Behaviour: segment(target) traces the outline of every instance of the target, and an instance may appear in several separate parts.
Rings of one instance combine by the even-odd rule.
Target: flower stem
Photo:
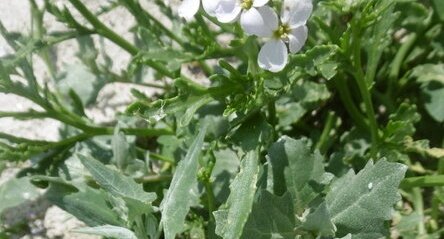
[[[69,0],[71,3],[93,26],[96,29],[97,33],[110,40],[134,56],[139,53],[139,49],[106,26],[90,11],[86,8],[84,4],[79,0]],[[172,78],[176,78],[175,74],[171,72],[163,65],[159,63],[152,61],[146,61],[147,66],[148,65],[160,73],[168,77]]]
[[[359,27],[353,31],[353,61],[355,70],[354,74],[355,78],[357,84],[362,98],[369,123],[372,141],[371,150],[371,155],[372,157],[376,156],[376,150],[378,145],[379,139],[378,130],[378,126],[370,93],[371,89],[368,87],[362,67],[361,56],[360,31]]]

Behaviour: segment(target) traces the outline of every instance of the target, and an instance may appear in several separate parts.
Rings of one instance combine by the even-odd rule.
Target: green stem
[[[90,11],[86,8],[84,4],[79,0],[69,0],[71,3],[93,26],[96,29],[97,33],[110,40],[134,56],[139,53],[139,49],[126,40],[106,26]],[[168,77],[172,78],[176,78],[176,75],[168,70],[164,65],[153,61],[146,61],[147,66],[148,65],[160,73]]]
[[[421,189],[419,188],[415,188],[411,191],[413,191],[413,202],[415,210],[418,215],[420,215],[421,219],[419,220],[418,221],[418,234],[419,236],[427,234],[426,233],[426,231],[424,221],[424,204]]]
[[[412,33],[408,38],[402,45],[395,56],[395,57],[390,67],[390,72],[388,78],[388,83],[387,94],[391,94],[393,90],[395,82],[399,77],[400,70],[405,59],[407,55],[408,54],[418,38],[418,37],[417,33]]]
[[[371,150],[371,156],[374,157],[376,156],[379,139],[378,130],[378,126],[371,97],[370,90],[365,79],[365,75],[362,68],[361,55],[360,33],[360,29],[355,29],[353,32],[353,56],[355,72],[354,76],[358,86],[362,99],[364,103],[365,109],[369,123],[372,141]]]
[[[337,78],[336,76],[334,81],[337,91],[338,89],[339,96],[351,118],[352,118],[354,122],[357,126],[358,127],[362,129],[368,129],[365,118],[364,117],[358,109],[353,102],[354,101],[351,95],[349,90],[346,86],[346,82],[344,76],[338,76]]]
[[[319,149],[322,154],[325,154],[327,150],[327,147],[330,136],[330,133],[333,128],[336,121],[336,117],[334,113],[335,112],[329,112],[327,117],[325,125],[319,140],[317,144],[316,143],[316,148]]]
[[[435,175],[431,176],[411,177],[403,180],[400,186],[401,188],[406,189],[417,187],[437,187],[444,186],[444,175]]]

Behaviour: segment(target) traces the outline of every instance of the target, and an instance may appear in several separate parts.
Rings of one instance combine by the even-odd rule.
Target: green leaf
[[[441,0],[432,0],[435,10],[436,14],[440,17],[441,21],[444,21],[444,2]]]
[[[82,155],[78,155],[82,163],[88,170],[92,175],[99,185],[107,191],[114,195],[119,196],[125,198],[129,198],[137,200],[146,203],[150,203],[156,199],[156,193],[149,193],[144,191],[142,185],[137,184],[133,179],[125,176],[114,170],[108,168],[104,165],[98,161],[92,158]]]
[[[274,188],[280,193],[285,184],[292,196],[294,209],[297,214],[302,214],[311,201],[315,199],[323,189],[324,180],[328,179],[329,175],[325,173],[323,163],[323,158],[318,151],[312,154],[311,147],[306,139],[297,140],[284,136],[279,139],[270,149],[268,152],[269,161],[272,168],[274,183]],[[284,171],[284,178],[282,178],[282,171]]]
[[[323,202],[311,213],[307,215],[307,216],[302,222],[301,228],[309,231],[314,232],[319,235],[326,236],[331,236],[335,234],[336,228],[334,224],[332,223],[329,211],[328,210],[325,202]]]
[[[73,232],[81,233],[85,234],[96,235],[118,239],[137,239],[136,235],[131,231],[125,228],[116,226],[108,225],[105,225],[101,226],[85,228],[82,228],[73,230]]]
[[[25,177],[21,178],[14,178],[0,185],[0,216],[5,209],[17,206],[27,201],[36,199],[40,194],[36,189],[30,182],[29,178]]]
[[[196,187],[198,183],[197,177],[199,162],[199,156],[202,150],[202,148],[206,131],[207,125],[204,124],[200,129],[200,131],[183,160],[180,161],[175,172],[170,186],[161,204],[162,216],[161,223],[164,225],[165,239],[173,239],[177,233],[183,232],[185,219],[192,202],[192,189]]]
[[[218,211],[213,213],[216,220],[216,234],[225,239],[236,239],[241,237],[245,223],[246,223],[251,211],[254,200],[254,196],[256,191],[256,185],[258,178],[259,171],[258,162],[258,154],[254,151],[249,151],[241,163],[240,171],[230,186],[231,192],[227,200],[226,204],[221,206]]]
[[[119,219],[118,214],[111,209],[107,200],[107,196],[104,192],[87,187],[84,191],[78,192],[74,187],[70,187],[66,185],[52,183],[46,195],[49,201],[53,203],[85,223],[89,226],[96,226],[105,224],[118,225],[123,225],[124,223]]]
[[[126,139],[126,137],[124,133],[119,130],[119,128],[116,128],[112,139],[112,143],[113,159],[117,166],[120,170],[124,170],[128,164],[128,159],[130,154],[129,149],[130,146]]]
[[[371,161],[356,175],[352,169],[345,175],[334,182],[331,186],[331,190],[326,197],[327,206],[333,222],[338,229],[336,235],[340,237],[352,232],[353,238],[379,238],[387,236],[388,230],[385,225],[385,221],[391,219],[391,213],[393,205],[401,198],[397,191],[399,185],[404,176],[407,168],[404,164],[392,163],[382,160],[374,164]]]
[[[336,75],[339,63],[335,58],[339,48],[337,45],[322,45],[320,46],[316,46],[309,50],[303,54],[298,54],[293,57],[292,58],[287,69],[293,69],[298,66],[304,66],[304,70],[309,74],[314,76],[318,74],[322,75],[325,79],[329,80]]]
[[[253,206],[253,209],[245,226],[242,238],[249,239],[249,238],[262,239],[275,238],[290,239],[294,239],[296,235],[294,229],[296,224],[291,197],[288,193],[280,197],[276,196],[265,190],[263,190],[258,192],[257,199]]]
[[[441,109],[444,104],[444,64],[424,64],[414,68],[412,73],[412,77],[417,79],[417,82],[421,84],[422,100],[427,111],[436,121],[440,122],[444,122],[444,110]]]

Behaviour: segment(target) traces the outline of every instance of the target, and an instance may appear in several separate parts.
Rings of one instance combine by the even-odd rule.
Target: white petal
[[[238,2],[235,0],[221,0],[218,5],[216,11],[215,9],[215,14],[218,20],[223,23],[227,23],[235,21],[239,15],[241,13],[242,9]]]
[[[261,37],[271,37],[275,29],[269,27],[268,23],[274,19],[268,19],[274,17],[266,10],[259,11],[261,10],[254,8],[250,8],[249,10],[242,12],[240,20],[241,25],[245,32],[250,35],[255,35]],[[274,16],[277,22],[277,17],[278,16]],[[277,23],[276,24],[277,29]]]
[[[200,4],[200,0],[184,0],[180,6],[179,5],[178,12],[179,16],[184,18],[189,21],[190,20],[194,17],[194,15],[198,12]]]
[[[205,11],[211,16],[215,16],[215,12],[217,8],[220,1],[218,0],[202,0],[202,4]]]
[[[285,44],[282,40],[272,40],[263,45],[259,53],[258,60],[259,66],[264,69],[273,72],[278,72],[284,69],[287,63],[288,59],[288,52],[287,48]]]
[[[289,44],[290,52],[292,53],[296,53],[300,51],[304,45],[308,37],[308,31],[306,26],[304,25],[303,25],[292,30],[291,34],[289,36]]]
[[[261,7],[265,5],[270,1],[268,0],[253,0],[253,7]]]
[[[292,0],[291,3],[286,6],[284,11],[282,20],[290,25],[290,27],[294,28],[303,25],[305,25],[312,12],[313,8],[312,1],[310,0]],[[284,2],[289,2],[288,0]]]

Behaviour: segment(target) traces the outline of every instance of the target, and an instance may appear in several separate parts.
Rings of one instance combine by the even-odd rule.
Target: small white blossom
[[[190,21],[198,11],[200,7],[200,4],[201,0],[184,0],[180,6],[179,7],[178,12],[179,16],[180,16],[184,18],[188,21]],[[216,8],[219,4],[219,0],[202,0],[202,5],[204,9],[209,15],[214,16]]]
[[[247,34],[254,35],[261,34],[263,29],[262,26],[267,23],[261,21],[261,8],[267,4],[270,0],[220,0],[218,5],[215,11],[216,16],[219,21],[223,23],[228,23],[237,20],[240,14],[240,21],[241,25]]]
[[[288,48],[291,53],[298,53],[304,45],[308,36],[306,23],[311,14],[313,6],[311,0],[286,0],[284,4],[282,15],[280,21],[276,13],[271,8],[266,6],[259,9],[260,17],[255,21],[265,23],[258,29],[253,30],[257,36],[269,38],[269,39],[260,50],[258,58],[258,63],[261,68],[274,72],[278,72],[284,69],[288,61],[288,51],[286,43],[288,43]]]

